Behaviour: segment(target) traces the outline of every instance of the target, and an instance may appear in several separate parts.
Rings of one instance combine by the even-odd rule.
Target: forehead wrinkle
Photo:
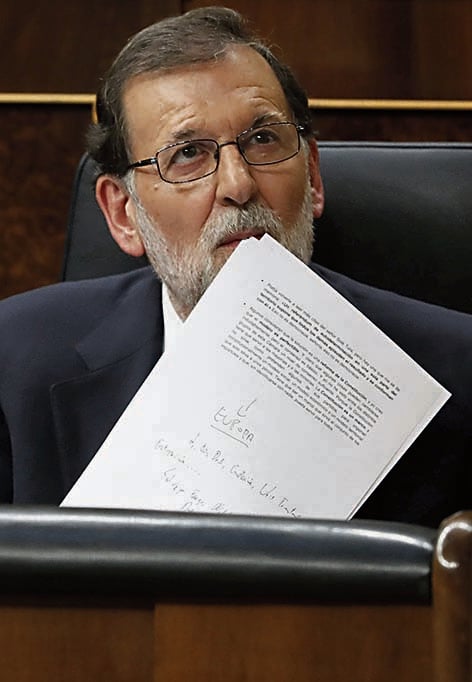
[[[169,120],[173,118],[174,111],[167,112],[168,115],[164,114],[164,126],[160,125],[159,137],[161,136],[163,127],[167,127],[169,131],[166,131],[164,140],[161,142],[161,146],[176,143],[183,142],[198,137],[202,137],[202,131],[205,129],[197,123],[199,117],[196,112],[188,113],[180,108],[177,109],[178,116],[175,121]],[[186,109],[191,108],[186,106]]]
[[[237,110],[235,110],[233,101],[225,117],[229,121],[240,116],[247,119],[235,133],[256,125],[260,122],[291,120],[292,116],[283,92],[279,93],[277,89],[270,88],[268,92],[261,93],[262,86],[258,84],[251,86],[244,85],[235,87],[233,92],[243,91],[243,102]],[[215,119],[208,110],[208,101],[202,99],[197,96],[195,100],[185,105],[171,106],[166,112],[161,113],[161,117],[170,129],[163,144],[168,144],[185,141],[191,138],[226,137],[225,133],[215,129]],[[200,112],[194,109],[200,107]]]
[[[238,134],[243,131],[269,123],[281,122],[287,120],[291,120],[292,117],[285,112],[280,110],[280,107],[276,106],[269,111],[262,113],[253,112],[252,116],[247,123],[242,125],[240,130],[235,133]],[[169,144],[189,141],[193,139],[214,139],[213,135],[218,139],[225,135],[216,135],[216,133],[208,133],[208,128],[213,126],[207,126],[187,127],[174,131],[169,138]],[[263,106],[268,103],[264,100],[259,106]]]
[[[136,133],[142,139],[147,139],[146,148],[149,144],[156,149],[167,145],[192,139],[212,138],[220,141],[236,135],[251,127],[272,121],[291,120],[293,117],[280,84],[272,78],[264,79],[260,83],[248,77],[243,83],[233,82],[231,77],[226,85],[232,89],[221,101],[220,115],[214,117],[209,107],[209,101],[202,92],[198,72],[201,68],[205,81],[226,64],[233,62],[237,74],[241,71],[241,61],[245,62],[247,55],[253,57],[252,51],[248,52],[235,49],[226,54],[225,58],[214,64],[196,65],[193,69],[183,68],[162,75],[149,74],[131,81],[124,94],[128,110],[131,115],[132,100],[130,96],[135,87],[150,81],[149,98],[156,97],[156,107],[148,123],[148,132],[141,130]],[[176,83],[182,82],[182,91],[188,95],[177,102],[167,98],[167,90],[172,96],[172,88],[167,87],[170,82],[173,87],[174,78]],[[164,103],[160,96],[160,83],[164,84]],[[135,144],[134,130],[128,129],[129,136]],[[209,90],[209,100],[213,95],[213,90]],[[224,90],[219,82],[217,89]],[[249,73],[253,65],[249,63]],[[264,62],[263,66],[270,69]]]
[[[207,128],[193,128],[188,127],[181,130],[176,131],[171,135],[169,144],[190,141],[196,139],[214,139],[206,132]],[[241,132],[269,123],[273,123],[285,121],[287,117],[285,113],[278,111],[272,111],[258,115],[254,115],[250,122],[243,128],[241,128]]]

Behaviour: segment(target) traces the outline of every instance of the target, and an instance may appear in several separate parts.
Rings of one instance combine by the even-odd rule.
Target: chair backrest
[[[364,282],[423,300],[468,312],[472,312],[472,161],[472,144],[323,143],[320,150],[321,169],[326,191],[326,210],[319,228],[319,238],[315,250],[315,259],[331,268]]]
[[[86,153],[80,160],[73,183],[71,204],[70,208],[62,272],[62,280],[79,280],[115,274],[128,271],[146,265],[146,260],[133,258],[121,251],[110,235],[105,219],[95,199],[94,188],[94,183],[97,172],[95,163]]]
[[[384,143],[320,142],[320,160],[326,195],[326,206],[323,217],[316,225],[315,261],[361,281],[420,299],[472,313],[472,190],[472,144],[448,143]],[[145,259],[132,259],[121,252],[110,237],[103,217],[94,199],[93,190],[94,166],[89,157],[84,156],[80,162],[74,184],[63,270],[63,279],[80,279],[122,272],[143,265]]]

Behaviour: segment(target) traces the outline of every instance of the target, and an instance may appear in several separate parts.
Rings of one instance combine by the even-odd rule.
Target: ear
[[[319,218],[323,212],[324,204],[324,192],[322,180],[319,167],[319,154],[316,141],[314,139],[309,141],[309,164],[310,182],[312,190],[313,208],[313,215],[315,219]]]
[[[144,247],[135,219],[135,209],[133,201],[120,180],[114,176],[104,175],[97,178],[95,195],[97,202],[105,216],[111,235],[120,248],[129,255],[137,257],[144,255]]]

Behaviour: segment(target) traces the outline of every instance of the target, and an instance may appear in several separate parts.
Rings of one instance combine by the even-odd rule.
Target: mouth
[[[248,239],[252,237],[259,239],[263,236],[264,232],[259,230],[253,230],[251,231],[243,231],[238,233],[234,233],[230,235],[219,244],[219,247],[223,247],[227,248],[234,249],[243,241]]]

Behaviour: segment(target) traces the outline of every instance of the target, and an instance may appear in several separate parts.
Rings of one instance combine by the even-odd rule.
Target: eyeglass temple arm
[[[158,162],[156,162],[156,157],[151,157],[146,159],[145,159],[135,162],[131,164],[127,167],[127,170],[134,168],[137,168],[149,165],[154,165]]]

